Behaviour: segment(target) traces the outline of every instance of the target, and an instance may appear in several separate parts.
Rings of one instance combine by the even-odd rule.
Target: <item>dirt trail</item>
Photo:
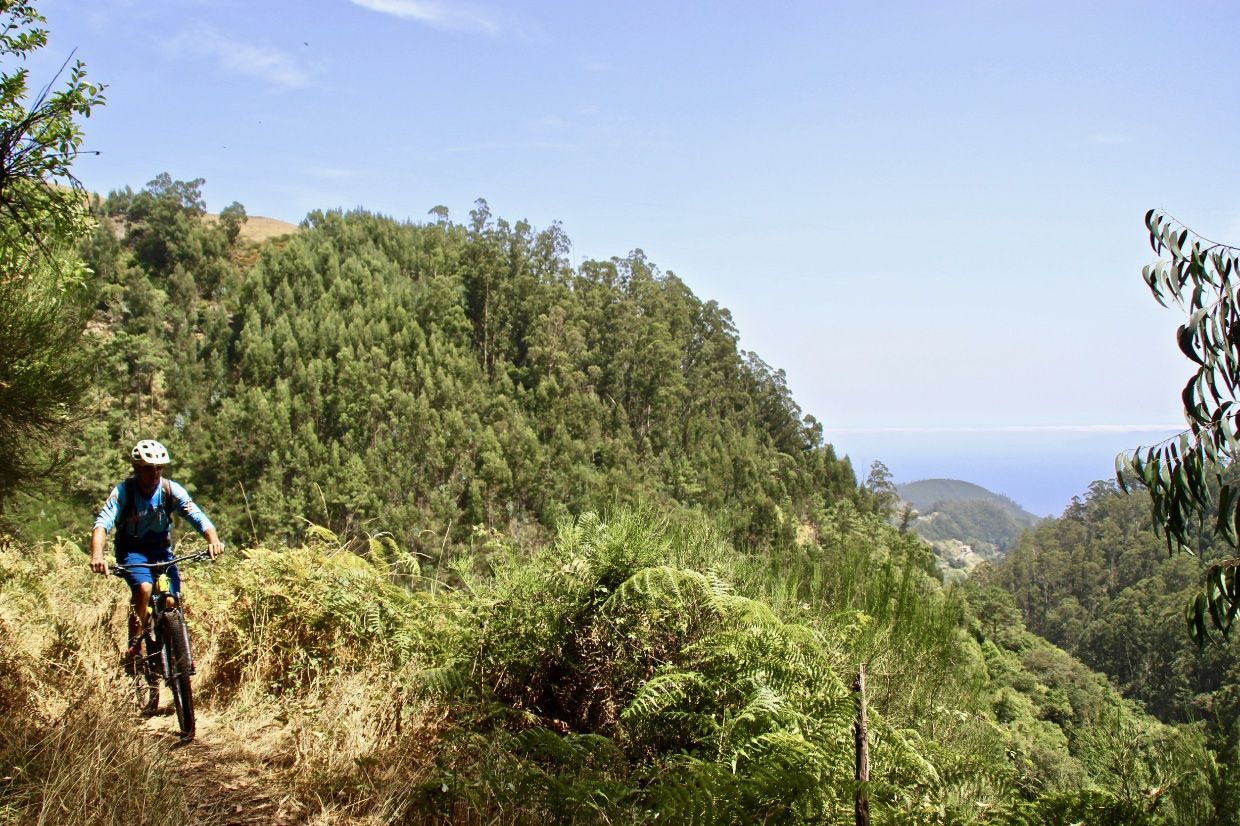
[[[180,744],[175,715],[170,708],[166,688],[163,692],[160,713],[145,720],[143,728],[161,743],[171,746],[169,753],[187,795],[191,824],[198,826],[248,826],[252,824],[304,824],[305,819],[285,793],[269,781],[271,770],[231,737],[228,730],[212,713],[197,713],[196,738],[190,743]]]

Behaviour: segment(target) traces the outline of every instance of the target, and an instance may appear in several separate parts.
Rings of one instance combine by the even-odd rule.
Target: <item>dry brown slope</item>
[[[298,232],[299,228],[297,225],[271,218],[260,216],[247,216],[247,220],[241,227],[240,236],[242,240],[258,244],[274,238]],[[209,214],[204,217],[207,222],[215,222],[219,217],[214,214]]]

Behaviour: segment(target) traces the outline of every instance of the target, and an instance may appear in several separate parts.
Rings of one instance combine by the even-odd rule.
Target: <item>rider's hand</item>
[[[224,551],[224,544],[220,539],[214,528],[208,528],[204,533],[204,537],[207,541],[208,545],[207,549],[210,557],[213,561]]]
[[[105,559],[101,556],[92,556],[90,563],[90,568],[93,572],[104,575],[108,574],[108,567]]]

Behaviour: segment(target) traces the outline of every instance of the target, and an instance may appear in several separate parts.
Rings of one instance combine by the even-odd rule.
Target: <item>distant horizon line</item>
[[[966,433],[1026,433],[1059,432],[1094,433],[1176,432],[1188,429],[1185,424],[1094,424],[1092,425],[1005,425],[983,426],[882,426],[836,427],[824,426],[824,433],[829,434]]]

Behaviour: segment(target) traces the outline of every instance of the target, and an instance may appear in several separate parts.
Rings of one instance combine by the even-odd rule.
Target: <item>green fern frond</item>
[[[453,661],[441,666],[418,670],[411,675],[412,688],[415,694],[422,696],[437,696],[454,699],[465,699],[476,695],[476,686],[468,668],[469,664],[461,661]]]
[[[704,676],[698,673],[678,671],[658,675],[643,684],[621,715],[622,719],[635,722],[662,714],[679,705],[690,703],[703,693],[710,691],[710,684]]]
[[[542,726],[534,726],[514,735],[514,741],[525,754],[533,758],[571,767],[575,770],[586,768],[614,767],[624,765],[626,760],[620,748],[610,739],[601,735],[589,733],[583,734],[571,733],[562,735]]]
[[[306,539],[332,545],[339,545],[339,538],[337,534],[325,527],[312,522],[302,516],[302,521],[307,522],[306,535]]]
[[[705,575],[695,571],[688,571],[666,566],[657,566],[640,570],[624,581],[604,602],[601,608],[603,613],[619,611],[636,603],[662,605],[674,610],[683,610],[689,608],[708,608],[713,606],[714,595],[711,583]]]
[[[386,532],[381,532],[376,534],[367,534],[367,545],[370,561],[377,567],[386,573],[394,569],[399,563],[402,552],[393,535]]]
[[[727,593],[717,595],[715,600],[732,625],[774,624],[780,622],[768,604],[756,600]]]
[[[363,616],[363,626],[365,630],[372,638],[378,640],[383,638],[383,629],[382,612],[379,604],[373,601],[365,610]]]

